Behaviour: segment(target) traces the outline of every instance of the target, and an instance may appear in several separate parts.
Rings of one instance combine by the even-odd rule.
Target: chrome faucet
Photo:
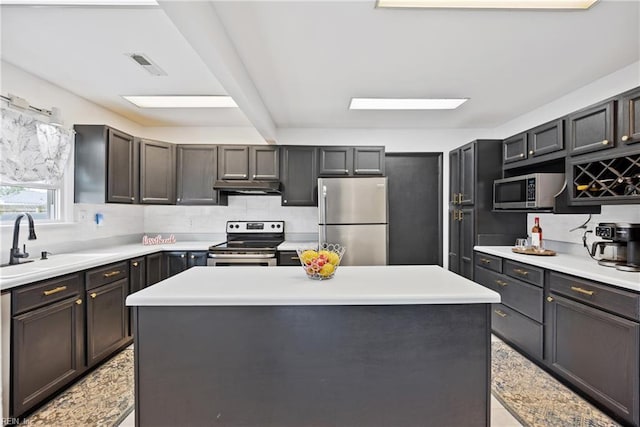
[[[24,213],[17,216],[14,224],[13,235],[13,243],[12,247],[10,251],[10,256],[9,265],[20,264],[19,258],[28,258],[29,255],[26,251],[26,243],[23,247],[23,252],[21,253],[18,247],[20,223],[23,217],[26,215],[29,223],[29,235],[28,240],[36,240],[35,228],[34,223],[32,216],[28,213]]]

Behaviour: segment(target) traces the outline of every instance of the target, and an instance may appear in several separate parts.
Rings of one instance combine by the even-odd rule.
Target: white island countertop
[[[322,305],[389,305],[500,303],[500,295],[495,292],[438,266],[344,266],[339,268],[332,279],[320,281],[308,279],[300,266],[271,268],[259,267],[225,268],[195,267],[131,295],[127,299],[128,306],[235,306]]]
[[[512,252],[512,247],[506,246],[475,246],[474,250],[485,253],[528,264],[576,276],[582,278],[589,279],[635,291],[640,293],[640,273],[620,271],[614,268],[599,265],[596,261],[589,258],[585,251],[585,256],[578,256],[570,254],[558,253],[554,256],[539,256],[519,254]]]

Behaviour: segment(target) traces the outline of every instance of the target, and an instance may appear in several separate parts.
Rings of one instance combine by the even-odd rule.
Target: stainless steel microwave
[[[531,174],[495,180],[493,192],[494,200],[494,209],[540,209],[553,208],[554,204],[554,198],[563,188],[565,181],[565,174],[561,173],[535,173]]]

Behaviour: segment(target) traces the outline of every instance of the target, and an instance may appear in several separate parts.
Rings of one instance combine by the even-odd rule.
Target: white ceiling
[[[141,109],[124,100],[120,95],[188,95],[193,94],[226,95],[226,91],[160,8],[51,7],[3,6],[1,20],[2,43],[1,55],[4,60],[132,120],[144,126],[251,126],[243,113],[237,109],[159,109],[149,110]],[[145,53],[166,72],[167,76],[152,76],[124,53]]]
[[[125,94],[230,94],[236,98],[241,86],[231,87],[229,80],[207,61],[203,45],[237,57],[266,111],[277,127],[414,128],[493,128],[640,59],[640,9],[638,1],[602,0],[588,11],[520,11],[402,10],[374,9],[375,0],[357,1],[215,1],[213,11],[229,37],[226,41],[216,39],[205,25],[189,29],[191,37],[183,37],[177,27],[186,34],[185,24],[178,25],[176,15],[159,8],[66,8],[2,7],[2,59],[147,126],[245,126],[251,122],[238,110],[140,110],[118,97]],[[348,111],[350,97],[467,97],[471,100],[455,111]],[[168,77],[152,77],[139,68],[124,52],[145,52],[168,73]],[[244,104],[246,114],[252,118],[248,104]],[[202,43],[196,46],[198,34]]]

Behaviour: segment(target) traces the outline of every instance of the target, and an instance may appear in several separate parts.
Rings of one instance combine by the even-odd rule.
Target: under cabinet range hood
[[[214,182],[213,189],[232,194],[259,195],[264,195],[268,194],[275,195],[280,194],[280,182],[276,181],[237,180],[218,180]]]

